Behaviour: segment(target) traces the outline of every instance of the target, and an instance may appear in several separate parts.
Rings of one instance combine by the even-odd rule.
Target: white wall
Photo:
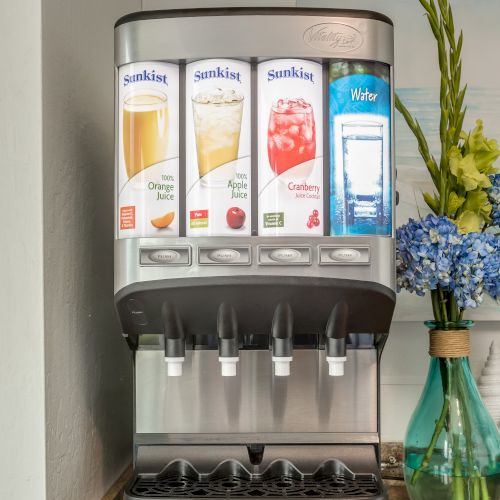
[[[47,500],[98,500],[132,460],[132,363],[130,353],[120,334],[113,305],[114,165],[114,87],[113,24],[121,15],[140,8],[140,0],[44,0],[42,13],[43,81],[43,149],[44,203],[46,415],[47,456]]]
[[[21,2],[3,3],[0,18],[0,45],[2,49],[2,76],[0,80],[0,170],[0,208],[1,220],[0,243],[0,316],[2,320],[0,328],[1,358],[0,365],[0,427],[2,434],[0,449],[1,498],[43,500],[45,491],[43,310],[42,197],[41,126],[41,13],[40,0],[26,0]]]
[[[0,469],[3,478],[0,482],[0,498],[43,498],[45,486],[43,339],[43,310],[42,197],[41,124],[41,87],[40,0],[27,0],[23,2],[8,2],[2,6],[0,21],[0,47],[5,48],[2,52],[2,76],[0,80],[0,170],[0,208],[1,220],[0,243],[0,315],[2,319],[0,330],[2,357],[0,364],[0,427],[2,434]]]

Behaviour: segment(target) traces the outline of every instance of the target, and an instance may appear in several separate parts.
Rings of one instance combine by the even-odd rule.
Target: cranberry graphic
[[[315,227],[319,226],[320,222],[318,218],[316,217],[315,217],[312,222],[314,226],[317,226]]]
[[[227,224],[233,229],[238,229],[242,227],[244,223],[246,218],[246,214],[241,208],[237,207],[232,207],[227,210],[226,218]]]
[[[317,218],[319,214],[318,210],[314,209],[312,213],[312,216],[316,218]]]
[[[310,219],[307,223],[307,227],[310,229],[312,229],[313,225],[313,223]]]

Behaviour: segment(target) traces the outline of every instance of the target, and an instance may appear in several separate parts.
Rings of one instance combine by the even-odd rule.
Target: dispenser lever
[[[272,348],[274,367],[274,372],[276,376],[289,376],[290,372],[290,363],[293,358],[293,313],[291,307],[288,303],[284,302],[277,305],[273,318],[272,329]]]
[[[217,320],[217,325],[219,344],[219,361],[221,364],[221,372],[222,376],[236,376],[236,366],[239,359],[239,347],[238,326],[236,312],[231,304],[224,302],[219,306]]]
[[[344,365],[347,359],[346,354],[347,320],[349,311],[346,303],[342,301],[335,305],[330,314],[326,328],[326,345],[327,361],[329,365],[329,376],[344,376]]]
[[[167,365],[167,372],[168,376],[182,376],[182,367],[185,357],[185,337],[181,321],[175,308],[168,302],[164,302],[162,306],[162,317],[164,328],[164,336],[165,358]]]

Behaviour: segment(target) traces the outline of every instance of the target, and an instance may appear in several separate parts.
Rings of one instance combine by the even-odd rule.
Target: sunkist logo
[[[241,73],[237,71],[232,71],[226,66],[225,68],[218,66],[212,69],[203,71],[199,70],[195,71],[194,76],[194,82],[200,82],[198,81],[214,78],[221,79],[225,79],[237,81],[241,84]]]
[[[328,52],[347,52],[359,48],[363,42],[362,34],[355,27],[340,23],[323,23],[311,26],[304,31],[303,40],[311,47]]]
[[[267,78],[268,82],[272,81],[276,79],[285,78],[294,78],[301,79],[306,81],[310,81],[311,83],[315,83],[314,78],[314,74],[311,72],[304,71],[303,67],[292,66],[286,69],[272,69],[268,70],[267,74]]]
[[[154,69],[150,71],[145,69],[141,72],[130,74],[124,75],[123,80],[123,86],[125,87],[131,83],[142,82],[141,81],[162,83],[168,86],[168,78],[166,74],[157,73]]]

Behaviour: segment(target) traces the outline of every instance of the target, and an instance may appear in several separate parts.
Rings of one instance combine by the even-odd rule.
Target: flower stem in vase
[[[435,319],[438,323],[442,321],[441,314],[439,306],[439,298],[437,290],[432,290],[431,293],[431,298],[433,311],[433,315]]]
[[[453,496],[453,500],[465,500],[465,491],[463,478],[461,474],[461,460],[460,441],[459,434],[454,433],[452,438],[453,446],[453,451],[454,455],[453,460],[453,475],[452,480]]]
[[[450,390],[449,383],[450,379],[448,371],[449,369],[445,359],[440,359],[440,368],[443,387],[443,393],[444,397],[443,404],[440,416],[436,424],[431,440],[420,465],[414,472],[411,478],[411,484],[415,485],[419,477],[428,466],[438,440],[443,429],[448,426],[446,425],[449,414],[450,398]]]

